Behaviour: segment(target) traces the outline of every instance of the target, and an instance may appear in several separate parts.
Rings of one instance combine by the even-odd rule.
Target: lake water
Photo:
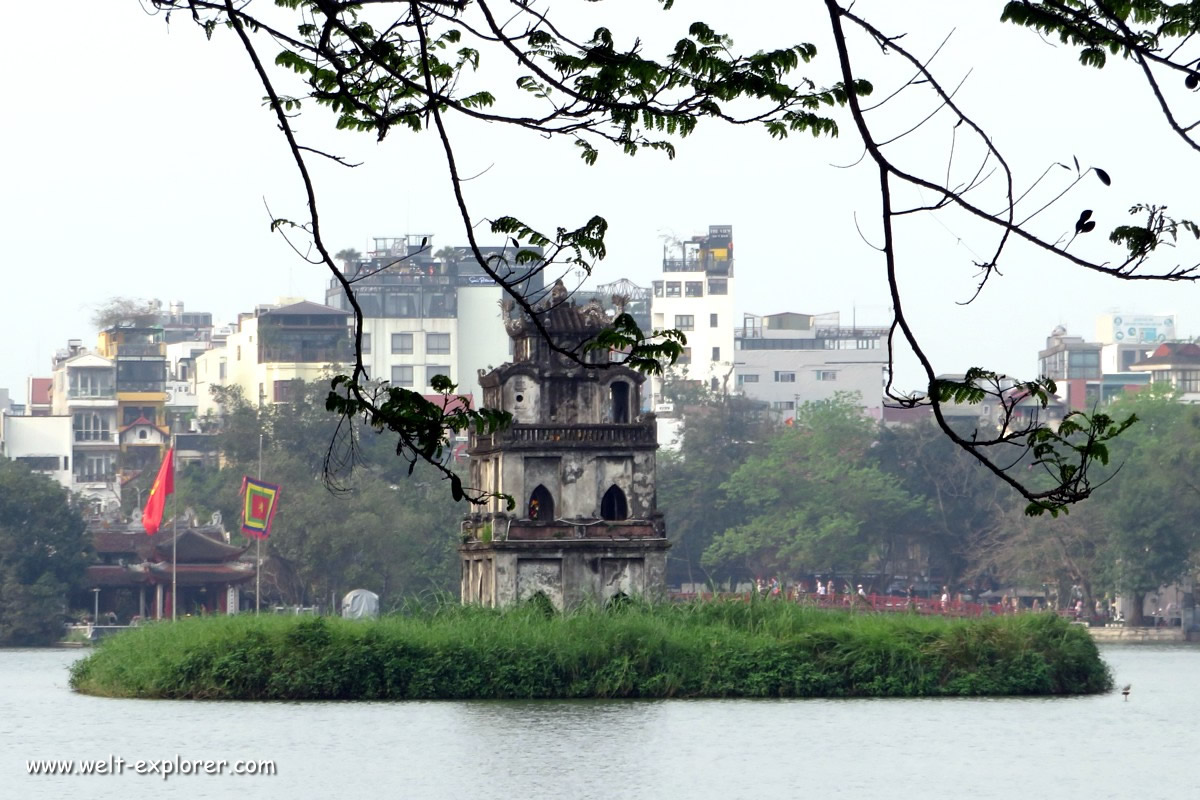
[[[484,798],[771,798],[937,798],[973,800],[992,798],[1182,798],[1200,795],[1190,762],[1200,750],[1200,647],[1124,646],[1103,649],[1118,684],[1133,683],[1132,694],[1065,699],[514,702],[310,703],[225,703],[112,700],[75,695],[67,686],[67,668],[81,650],[0,650],[0,798]],[[134,774],[134,763],[178,758],[194,760],[272,760],[276,775],[196,774],[188,775]],[[126,759],[120,775],[29,775],[27,760],[106,759]]]

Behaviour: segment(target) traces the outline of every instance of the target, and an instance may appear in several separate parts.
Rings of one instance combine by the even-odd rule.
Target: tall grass
[[[197,619],[147,626],[110,638],[72,669],[71,686],[84,693],[122,697],[269,700],[662,697],[887,697],[1069,694],[1102,692],[1111,688],[1111,677],[1088,633],[1047,614],[959,621],[913,616],[838,613],[773,602],[709,602],[684,605],[628,605],[619,609],[584,608],[567,614],[548,614],[534,606],[501,611],[459,606],[436,606],[368,622],[315,618],[241,616]]]

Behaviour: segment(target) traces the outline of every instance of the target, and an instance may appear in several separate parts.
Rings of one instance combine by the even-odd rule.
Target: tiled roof
[[[259,316],[286,315],[325,315],[346,317],[350,316],[349,312],[328,306],[308,301],[301,302],[264,312]]]

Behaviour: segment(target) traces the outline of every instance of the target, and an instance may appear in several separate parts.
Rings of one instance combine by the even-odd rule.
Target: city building
[[[511,427],[490,435],[471,434],[469,448],[471,485],[495,494],[488,505],[462,522],[462,602],[502,607],[541,595],[560,610],[589,600],[603,604],[617,596],[659,597],[664,593],[667,542],[662,515],[655,507],[656,442],[654,416],[637,414],[645,376],[624,366],[587,367],[554,352],[526,316],[510,321],[509,332],[514,344],[514,359],[481,377],[485,407],[507,410],[515,418]],[[540,319],[557,346],[575,349],[609,323],[599,302],[580,307],[570,301],[560,281],[540,308]],[[516,512],[509,512],[502,494],[515,498]],[[597,364],[608,355],[598,351],[591,354]]]
[[[66,489],[72,488],[72,417],[65,415],[0,415],[0,456],[22,463],[32,470],[50,476]]]
[[[344,264],[344,278],[350,282],[363,315],[362,343],[364,364],[370,377],[422,393],[430,392],[434,375],[447,375],[458,387],[457,394],[471,396],[476,406],[480,395],[479,374],[509,359],[509,341],[504,331],[501,288],[486,272],[468,248],[446,248],[433,255],[432,235],[376,238],[373,247],[360,262]],[[543,277],[537,265],[526,267],[513,264],[514,248],[481,247],[482,255],[499,274],[525,278],[518,283],[526,294],[534,298],[542,291]],[[331,277],[325,300],[329,306],[351,313],[352,308],[341,281]],[[541,254],[541,248],[523,248]]]
[[[210,390],[213,385],[240,388],[246,401],[253,406],[291,401],[295,382],[325,379],[345,369],[352,358],[350,327],[351,315],[341,310],[306,301],[283,299],[276,305],[261,305],[253,312],[240,315],[236,331],[226,337],[224,346],[212,348],[196,356],[193,385],[186,399],[195,416],[202,416],[217,409]]]
[[[684,380],[696,382],[711,390],[720,391],[731,379],[735,359],[734,332],[734,265],[732,226],[716,225],[709,227],[708,234],[664,246],[661,279],[652,282],[651,327],[655,329],[674,329],[683,332],[687,339],[683,355],[669,372],[667,380]],[[662,379],[654,377],[651,387],[653,409],[666,402]]]
[[[156,468],[165,452],[169,437],[165,413],[167,369],[165,347],[161,325],[123,324],[112,325],[99,333],[97,355],[115,362],[119,444],[121,453],[119,468],[124,477],[130,478],[145,470]]]
[[[1059,393],[1070,410],[1085,410],[1088,406],[1087,383],[1099,381],[1102,375],[1101,364],[1102,345],[1097,342],[1086,342],[1082,337],[1069,335],[1065,326],[1057,325],[1046,340],[1046,348],[1039,352],[1039,376],[1052,379],[1057,384]]]
[[[1132,372],[1147,375],[1154,385],[1167,384],[1180,393],[1180,402],[1191,403],[1200,402],[1200,345],[1188,342],[1163,342],[1154,349],[1149,356],[1133,364],[1129,368]]]
[[[91,500],[101,512],[121,503],[121,486],[118,476],[120,461],[120,420],[116,386],[116,366],[113,360],[87,351],[80,340],[68,340],[67,347],[55,355],[52,388],[52,414],[71,417],[72,423],[72,490]]]
[[[839,313],[819,314],[783,313],[763,316],[744,315],[741,326],[735,330],[735,365],[736,389],[748,396],[768,403],[775,414],[786,421],[802,403],[827,401],[842,393],[857,395],[865,414],[879,420],[883,415],[883,393],[889,362],[887,327],[841,326]]]

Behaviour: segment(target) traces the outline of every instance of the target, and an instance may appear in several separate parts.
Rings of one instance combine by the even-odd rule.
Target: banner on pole
[[[271,524],[278,505],[280,487],[275,485],[244,476],[241,492],[243,496],[243,519],[241,528],[242,532],[254,538],[264,539],[269,536]]]

